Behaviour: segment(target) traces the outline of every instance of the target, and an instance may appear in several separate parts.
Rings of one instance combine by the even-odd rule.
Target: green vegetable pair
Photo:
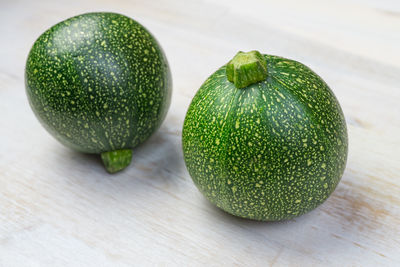
[[[339,104],[330,89],[319,76],[302,64],[294,61],[253,51],[247,53],[239,52],[229,63],[218,70],[207,79],[193,99],[186,116],[183,129],[182,139],[185,162],[188,170],[198,188],[210,201],[227,212],[242,217],[259,220],[279,220],[292,218],[311,210],[323,202],[335,189],[344,171],[347,155],[347,134],[345,121]],[[26,67],[26,89],[31,106],[41,123],[55,138],[68,147],[82,152],[100,154],[107,170],[111,173],[120,171],[130,164],[133,148],[147,139],[162,123],[169,107],[172,88],[171,76],[166,57],[154,37],[142,25],[127,17],[113,13],[88,13],[68,19],[50,28],[37,39],[29,54]]]

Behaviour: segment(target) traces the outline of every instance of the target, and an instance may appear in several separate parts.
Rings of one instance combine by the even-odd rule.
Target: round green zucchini
[[[345,169],[348,147],[346,124],[340,105],[326,83],[310,69],[299,62],[271,55],[263,55],[256,51],[245,53],[239,52],[229,63],[218,70],[207,79],[198,91],[192,101],[185,117],[182,136],[184,159],[188,170],[195,184],[208,200],[223,210],[234,215],[255,220],[270,221],[290,219],[310,211],[325,201],[337,186]]]
[[[131,149],[143,142],[159,127],[165,117],[170,104],[172,85],[171,75],[166,57],[157,41],[142,25],[130,18],[119,14],[102,12],[103,13],[88,13],[70,18],[55,25],[41,35],[35,42],[28,56],[25,73],[26,89],[30,104],[36,116],[49,133],[66,146],[82,152],[100,154],[107,170],[111,173],[121,170],[130,164],[132,153]]]

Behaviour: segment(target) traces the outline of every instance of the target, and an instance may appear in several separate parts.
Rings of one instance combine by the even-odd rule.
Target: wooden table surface
[[[400,19],[400,2],[371,0],[241,1],[232,0],[214,1],[138,1],[120,0],[0,1],[0,262],[0,266],[128,266],[164,265],[171,266],[273,266],[400,266]],[[311,67],[328,83],[341,103],[348,124],[349,138],[349,154],[347,167],[341,182],[330,198],[314,211],[290,221],[275,223],[264,223],[235,218],[215,208],[205,200],[195,187],[184,165],[181,148],[181,129],[186,110],[197,89],[210,74],[226,62],[239,50],[249,51],[253,49],[298,60]],[[144,25],[155,35],[167,54],[172,71],[174,83],[172,103],[167,117],[160,130],[134,152],[133,162],[129,168],[115,175],[107,174],[98,158],[71,151],[58,143],[42,128],[29,107],[24,89],[24,65],[30,47],[40,34],[55,23],[72,16],[91,11],[114,11],[130,16]]]

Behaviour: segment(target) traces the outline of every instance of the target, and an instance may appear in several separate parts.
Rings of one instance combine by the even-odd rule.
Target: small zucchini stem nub
[[[231,61],[229,61],[226,67],[226,73],[228,81],[232,82],[238,89],[243,88],[255,83],[262,81],[266,79],[268,75],[267,68],[267,61],[261,53],[257,51],[243,52],[239,51]]]
[[[101,153],[101,157],[103,162],[106,169],[109,173],[114,173],[122,170],[127,167],[130,163],[132,158],[132,150],[130,149],[120,149],[122,150],[117,150],[105,152]]]

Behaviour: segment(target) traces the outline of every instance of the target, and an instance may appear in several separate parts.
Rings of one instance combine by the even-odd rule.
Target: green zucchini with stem
[[[220,208],[234,215],[255,220],[272,221],[290,219],[310,211],[325,201],[338,185],[345,168],[347,158],[348,142],[346,125],[342,110],[335,96],[326,83],[308,67],[296,61],[270,55],[264,55],[256,51],[246,53],[240,52],[227,64],[211,75],[200,88],[192,100],[186,115],[183,128],[182,139],[184,158],[187,168],[195,184],[208,200]]]
[[[43,33],[35,42],[29,53],[25,69],[26,90],[30,104],[36,116],[49,133],[66,146],[80,152],[100,154],[108,172],[112,173],[122,170],[131,163],[132,149],[150,137],[157,129],[165,117],[170,104],[172,85],[171,75],[167,60],[159,44],[149,31],[133,19],[114,13],[101,12],[99,13],[88,13],[70,18],[59,23]]]

